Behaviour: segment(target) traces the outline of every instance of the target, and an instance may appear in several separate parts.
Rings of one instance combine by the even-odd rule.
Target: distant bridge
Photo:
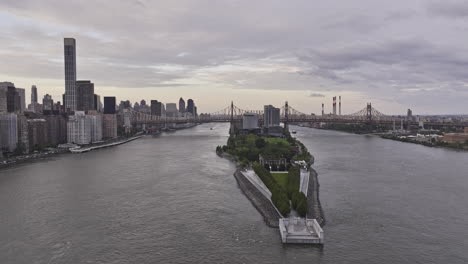
[[[419,123],[413,120],[409,120],[406,116],[397,116],[387,115],[382,113],[376,109],[369,103],[362,109],[354,113],[346,115],[338,115],[328,114],[324,115],[306,114],[293,108],[286,103],[281,107],[280,114],[280,121],[286,124],[293,123],[321,123],[356,124],[396,124],[398,127],[402,121],[407,125],[419,125]],[[227,122],[231,122],[240,121],[245,113],[254,113],[258,115],[259,121],[263,121],[263,110],[250,110],[242,109],[236,106],[232,103],[223,109],[209,114],[205,114],[195,117],[163,117],[137,111],[130,108],[124,112],[124,116],[126,115],[132,124],[137,125],[158,125],[192,123]],[[468,122],[425,122],[424,125],[428,127],[440,127],[445,126],[464,127],[468,127]]]

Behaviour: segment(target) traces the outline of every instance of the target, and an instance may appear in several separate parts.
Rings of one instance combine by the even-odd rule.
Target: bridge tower
[[[288,101],[286,101],[285,104],[284,109],[285,113],[284,130],[284,131],[286,135],[289,131],[289,108]]]
[[[372,122],[372,107],[371,103],[367,103],[366,114],[367,120],[369,123]]]
[[[230,135],[235,135],[235,129],[234,112],[234,105],[232,100],[231,103],[229,110],[228,108],[228,114],[230,111]]]

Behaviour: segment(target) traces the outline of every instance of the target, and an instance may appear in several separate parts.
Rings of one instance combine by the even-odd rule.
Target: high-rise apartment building
[[[93,114],[87,115],[86,114],[86,118],[88,118],[92,121],[90,121],[91,127],[91,142],[94,142],[101,141],[103,137],[103,124],[102,115],[97,113],[94,109],[95,112]]]
[[[12,152],[16,149],[18,141],[18,134],[17,115],[13,113],[7,113],[5,114],[0,114],[0,151]]]
[[[42,119],[31,119],[27,120],[28,126],[28,133],[29,149],[31,150],[40,149],[48,145],[49,145],[49,140],[46,120],[41,118]]]
[[[271,105],[265,105],[264,108],[264,127],[276,127],[280,125],[280,109],[275,107]]]
[[[67,120],[63,115],[59,114],[54,114],[59,112],[59,110],[55,111],[52,112],[54,113],[48,114],[43,116],[47,123],[47,132],[48,140],[49,144],[56,145],[64,143],[68,142],[67,141]]]
[[[103,117],[103,138],[116,138],[117,136],[117,115],[115,114],[104,114]]]
[[[76,42],[74,38],[64,38],[64,51],[65,73],[65,85],[64,104],[66,110],[75,111],[77,110],[77,100],[76,77]]]
[[[104,114],[115,114],[116,110],[116,98],[114,97],[104,97]]]
[[[94,85],[91,81],[87,80],[78,80],[80,81],[76,81],[76,90],[77,94],[76,98],[77,102],[77,111],[82,111],[97,110],[95,109],[94,100]]]
[[[74,115],[69,116],[69,119],[67,125],[67,139],[68,143],[83,144],[89,144],[91,141],[91,120],[86,118],[85,112],[81,111],[76,111]]]
[[[28,120],[24,114],[19,114],[18,116],[17,114],[17,119],[18,139],[18,147],[22,148],[21,152],[19,153],[25,154],[29,153],[29,141],[28,128],[28,124],[27,120]]]

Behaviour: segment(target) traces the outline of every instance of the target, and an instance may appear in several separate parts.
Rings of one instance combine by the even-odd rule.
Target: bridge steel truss
[[[287,125],[291,123],[331,123],[354,124],[394,124],[399,125],[402,121],[407,125],[418,125],[419,122],[408,120],[406,116],[392,116],[383,114],[368,103],[366,107],[354,113],[346,115],[322,115],[306,114],[293,108],[287,102],[281,108],[280,112],[281,114],[280,121]],[[126,110],[133,125],[161,125],[170,124],[193,123],[226,122],[230,122],[242,120],[244,113],[256,113],[259,117],[259,121],[263,121],[263,110],[249,110],[238,108],[232,101],[230,105],[218,111],[208,114],[204,114],[197,117],[162,117],[141,112],[136,111],[130,108]],[[468,123],[454,123],[424,122],[425,126],[432,127],[452,126],[457,127],[468,127]]]

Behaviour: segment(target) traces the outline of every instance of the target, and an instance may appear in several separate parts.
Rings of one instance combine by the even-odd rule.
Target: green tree
[[[259,137],[255,140],[255,144],[257,148],[261,149],[265,147],[266,146],[266,142],[264,138],[260,137]]]
[[[302,217],[305,217],[307,213],[308,209],[307,204],[307,200],[301,198],[297,205],[297,210],[296,208],[297,213]]]

